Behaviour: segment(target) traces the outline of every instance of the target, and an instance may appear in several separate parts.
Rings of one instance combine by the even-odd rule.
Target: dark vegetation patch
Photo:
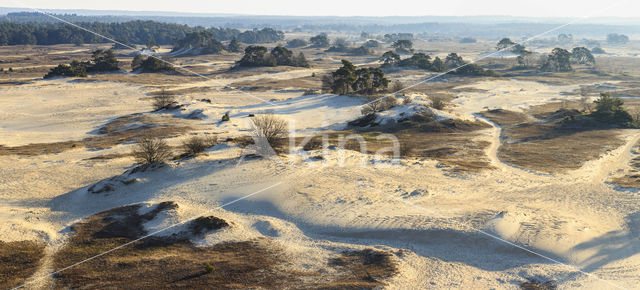
[[[0,241],[0,288],[7,289],[13,288],[19,286],[24,283],[26,279],[32,276],[37,270],[40,265],[40,262],[44,255],[45,244],[29,241],[22,241],[6,242]]]
[[[383,252],[370,250],[347,252],[329,262],[330,266],[346,270],[331,274],[301,271],[290,268],[282,249],[265,238],[236,242],[223,242],[212,246],[198,247],[191,242],[192,237],[230,226],[228,222],[213,216],[204,216],[187,223],[180,232],[169,236],[152,236],[76,266],[72,270],[59,272],[55,277],[55,288],[157,288],[219,288],[223,289],[254,288],[276,289],[281,288],[346,288],[355,289],[370,288],[384,285],[384,280],[397,272],[392,256]],[[75,232],[65,247],[54,255],[54,268],[59,269],[146,235],[143,224],[153,219],[162,212],[174,210],[178,205],[173,202],[162,202],[143,215],[139,213],[140,205],[132,205],[116,208],[90,216],[72,227]]]
[[[557,289],[557,285],[556,285],[551,281],[541,282],[534,280],[533,280],[522,283],[520,286],[521,289],[526,290],[553,290]]]
[[[361,135],[366,143],[366,153],[374,154],[379,150],[393,146],[392,140],[385,138],[376,138],[382,134],[394,134],[400,144],[400,157],[421,157],[438,160],[455,172],[475,172],[491,168],[490,162],[486,155],[485,151],[489,144],[485,141],[475,141],[479,131],[491,127],[485,123],[477,121],[451,120],[436,121],[428,117],[422,116],[414,117],[395,124],[381,126],[366,121],[375,119],[370,116],[364,116],[359,119],[359,125],[373,125],[368,127],[352,125],[350,129],[329,134],[329,146],[340,147],[341,138],[353,133]],[[312,138],[309,142],[302,144],[304,138],[296,138],[296,146],[302,146],[305,151],[321,149],[322,145],[319,137]],[[348,140],[343,147],[348,150],[361,151],[361,145],[355,140]],[[385,152],[385,154],[393,154],[393,152]]]
[[[392,259],[392,255],[386,252],[369,249],[355,251],[345,251],[340,257],[329,260],[329,266],[339,269],[342,274],[338,277],[337,281],[331,283],[325,287],[340,289],[368,289],[378,287],[384,285],[383,280],[392,276],[397,273],[397,268]]]
[[[35,143],[26,145],[11,147],[0,145],[0,155],[12,155],[33,156],[43,154],[57,154],[72,149],[83,147],[100,150],[105,149],[120,144],[131,142],[144,137],[151,137],[164,138],[178,135],[191,129],[180,121],[172,117],[156,116],[152,116],[141,114],[133,114],[114,119],[97,130],[98,135],[85,138],[81,140],[46,143]]]

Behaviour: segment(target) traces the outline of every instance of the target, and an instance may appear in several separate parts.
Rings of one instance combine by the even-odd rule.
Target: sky
[[[367,1],[357,0],[318,0],[314,1],[286,0],[176,0],[171,1],[161,0],[112,0],[104,1],[70,0],[0,0],[0,7],[18,7],[52,9],[79,9],[180,12],[270,15],[323,16],[466,16],[499,15],[537,17],[640,17],[640,1],[636,0],[530,0],[526,1],[514,0],[446,0],[442,1],[416,0]]]

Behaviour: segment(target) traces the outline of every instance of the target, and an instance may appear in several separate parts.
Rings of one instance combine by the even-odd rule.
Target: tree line
[[[177,40],[182,39],[189,33],[205,31],[211,34],[216,39],[220,41],[227,41],[236,37],[239,41],[250,44],[275,42],[284,39],[284,33],[270,28],[257,29],[244,31],[227,28],[215,28],[193,27],[184,25],[151,21],[129,21],[118,23],[91,22],[77,23],[79,26],[126,44],[167,45],[174,44]],[[71,43],[77,44],[92,43],[102,43],[106,40],[96,35],[64,23],[24,23],[4,22],[0,21],[0,45],[47,45]]]

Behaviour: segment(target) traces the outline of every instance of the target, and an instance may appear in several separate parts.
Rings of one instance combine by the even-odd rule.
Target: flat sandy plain
[[[345,125],[359,117],[364,98],[303,92],[321,87],[321,75],[337,68],[342,57],[361,65],[375,65],[377,56],[353,57],[302,48],[313,67],[230,69],[239,54],[211,55],[175,58],[176,63],[209,79],[200,78],[182,70],[179,74],[102,74],[81,78],[40,79],[51,66],[87,57],[96,46],[0,47],[5,72],[11,66],[14,72],[0,74],[0,252],[0,288],[9,288],[27,283],[28,288],[126,287],[319,288],[387,287],[393,289],[456,288],[517,288],[529,281],[566,288],[637,288],[640,283],[640,205],[636,188],[639,130],[621,129],[549,133],[555,111],[582,107],[580,87],[587,87],[589,98],[607,90],[623,97],[629,110],[636,113],[640,60],[629,53],[637,45],[604,49],[616,54],[598,57],[598,68],[577,68],[574,73],[540,74],[532,70],[509,70],[514,58],[489,58],[479,62],[504,74],[500,78],[445,77],[413,87],[403,93],[415,102],[392,109],[385,117],[429,102],[429,96],[438,95],[448,99],[446,109],[434,111],[438,117],[481,125],[468,130],[434,131],[398,130],[356,130]],[[293,123],[297,140],[325,134],[333,140],[341,134],[362,133],[377,149],[376,135],[390,132],[412,147],[400,157],[334,149],[292,150],[267,158],[248,158],[240,138],[251,135],[249,114],[275,113]],[[163,137],[179,156],[181,142],[192,135],[217,136],[220,143],[194,158],[177,158],[162,168],[139,170],[130,154],[137,137],[146,134]],[[176,95],[182,110],[152,112],[151,97],[162,88]],[[389,78],[410,85],[433,75],[420,70],[388,71]],[[461,44],[417,41],[417,49],[442,57]],[[458,49],[468,61],[493,49],[492,42],[483,41]],[[127,246],[87,262],[67,268],[77,262],[128,242]],[[181,221],[186,222],[140,242],[133,240]],[[131,50],[116,54],[128,72]],[[219,122],[224,113],[230,113],[230,122]],[[252,193],[251,197],[222,206]]]

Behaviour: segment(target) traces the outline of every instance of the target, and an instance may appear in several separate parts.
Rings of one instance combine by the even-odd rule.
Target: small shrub
[[[364,105],[362,109],[361,110],[361,114],[364,115],[368,115],[376,113],[382,111],[384,106],[382,99],[377,99]]]
[[[258,136],[266,138],[270,145],[273,146],[279,145],[280,141],[288,136],[288,122],[285,120],[275,115],[271,114],[265,114],[261,115],[257,115],[253,118],[253,122],[257,132]]]
[[[394,96],[390,95],[382,99],[383,105],[383,106],[382,110],[386,110],[394,107],[398,105],[398,99]]]
[[[226,121],[230,121],[230,118],[229,113],[225,113],[222,118],[221,121],[226,122]]]
[[[413,103],[413,99],[411,97],[405,96],[402,103],[405,105]]]
[[[217,143],[216,137],[205,137],[193,136],[184,141],[182,145],[186,155],[193,156],[199,153],[203,152],[207,149],[213,146]]]
[[[430,97],[431,103],[431,107],[438,110],[443,110],[446,105],[444,98],[436,96],[432,96]]]
[[[318,94],[319,92],[317,90],[313,89],[308,89],[303,92],[303,96],[312,95]]]
[[[168,145],[163,139],[146,137],[139,140],[135,147],[133,151],[133,155],[137,162],[144,164],[154,164],[161,163],[165,161],[170,157],[171,153],[170,147]]]
[[[391,89],[392,92],[398,92],[404,89],[405,87],[403,83],[399,81],[394,81],[396,82],[393,82]]]
[[[321,149],[323,145],[322,139],[320,138],[312,138],[310,141],[303,145],[303,150],[308,151],[314,150]]]
[[[156,111],[164,109],[169,109],[175,104],[176,104],[174,96],[169,94],[163,89],[160,94],[154,97],[153,100],[153,106]]]
[[[204,265],[206,273],[211,273],[215,271],[215,267],[211,264],[208,262]]]

